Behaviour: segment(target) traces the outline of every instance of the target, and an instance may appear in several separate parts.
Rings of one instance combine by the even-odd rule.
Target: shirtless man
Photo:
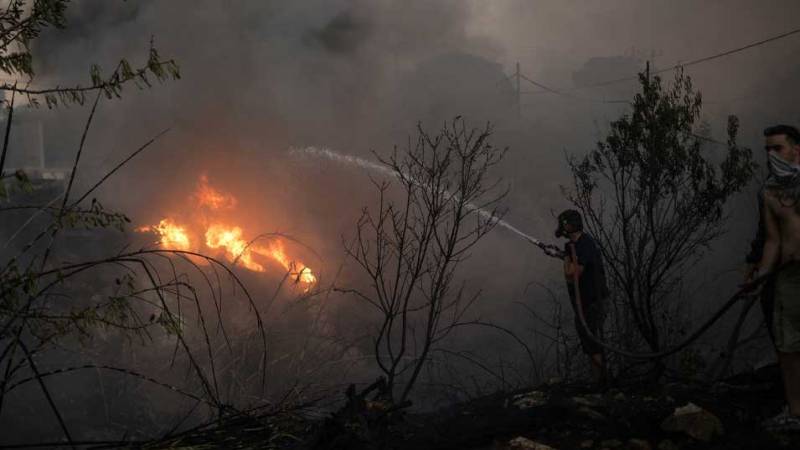
[[[800,134],[794,127],[786,126],[769,127],[764,131],[771,173],[765,185],[763,196],[764,205],[763,216],[766,232],[763,256],[758,266],[757,274],[767,274],[781,267],[775,278],[773,330],[778,359],[783,377],[787,406],[783,412],[764,423],[767,428],[800,430],[800,165]]]

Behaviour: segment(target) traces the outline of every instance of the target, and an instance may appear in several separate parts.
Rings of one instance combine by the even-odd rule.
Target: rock
[[[604,421],[608,419],[602,414],[590,408],[585,406],[581,406],[581,407],[577,409],[578,414],[582,415],[589,418],[593,420]]]
[[[662,430],[676,432],[683,432],[695,439],[706,442],[710,441],[715,435],[722,435],[724,431],[722,423],[717,417],[708,411],[692,403],[689,403],[682,407],[676,408],[672,415],[666,418],[661,425]]]
[[[624,393],[620,392],[618,393],[617,393],[613,396],[613,400],[618,401],[625,401],[627,400],[627,396]]]
[[[626,447],[630,450],[652,450],[652,447],[648,441],[641,439],[632,438],[628,442]]]
[[[623,444],[622,442],[616,439],[608,439],[610,440],[605,440],[601,441],[600,446],[602,448],[610,448],[608,449],[618,448],[622,446]]]
[[[743,392],[747,393],[767,391],[773,388],[773,382],[763,382],[761,383],[751,382],[742,385],[723,382],[718,382],[711,387],[711,392],[718,395],[728,394],[731,392]]]
[[[580,448],[592,448],[594,445],[594,441],[590,439],[589,440],[585,440],[580,443]]]
[[[660,441],[657,447],[657,450],[679,450],[679,448],[675,443],[668,439],[667,439]]]
[[[686,406],[676,408],[673,415],[682,415],[698,413],[703,411],[703,408],[690,402],[685,405]]]
[[[539,443],[524,437],[520,436],[510,440],[508,444],[508,448],[512,450],[555,450],[554,448],[544,444]]]
[[[513,398],[513,405],[520,409],[528,409],[534,407],[545,405],[548,401],[548,396],[546,393],[539,391],[531,391],[531,392],[515,395]]]
[[[381,413],[385,412],[389,409],[391,405],[387,402],[383,401],[374,401],[366,400],[365,404],[367,411],[377,412]]]
[[[730,385],[724,382],[716,382],[711,386],[710,391],[711,393],[716,394],[724,394],[730,391]]]
[[[572,398],[572,401],[578,405],[583,406],[594,408],[601,407],[605,406],[606,403],[602,396],[594,394],[595,395],[588,395],[584,397],[577,396]]]

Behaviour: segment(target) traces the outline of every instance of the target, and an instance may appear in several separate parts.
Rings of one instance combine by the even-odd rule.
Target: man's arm
[[[757,197],[758,211],[759,219],[756,234],[750,245],[750,252],[746,255],[745,260],[747,268],[746,278],[748,282],[752,281],[752,277],[755,271],[758,267],[758,264],[762,258],[766,239],[766,229],[764,217],[764,192],[762,189]]]
[[[758,270],[761,275],[773,271],[778,262],[780,255],[780,244],[781,240],[777,217],[774,210],[774,202],[770,193],[764,192],[764,198],[763,217],[766,234],[762,258],[758,265]]]
[[[576,272],[578,277],[582,275],[584,268],[583,266],[573,259],[573,254],[576,260],[577,258],[577,254],[575,250],[575,244],[571,242],[567,244],[567,254],[564,259],[564,269],[565,277],[571,280],[574,277]]]

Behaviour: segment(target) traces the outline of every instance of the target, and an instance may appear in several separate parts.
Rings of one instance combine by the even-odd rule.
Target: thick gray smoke
[[[431,132],[458,114],[478,128],[490,120],[495,125],[494,144],[512,148],[496,174],[510,185],[507,221],[521,230],[545,241],[552,240],[553,215],[567,206],[559,187],[570,183],[564,152],[583,153],[603,136],[607,123],[626,111],[624,102],[636,91],[635,80],[595,88],[590,85],[636,75],[648,59],[656,70],[739,47],[793,28],[800,9],[796,0],[761,2],[755,0],[658,2],[653,0],[576,1],[390,0],[229,1],[193,0],[74,1],[65,30],[48,30],[35,44],[36,86],[88,84],[89,65],[97,63],[108,73],[123,56],[136,66],[144,62],[151,39],[163,57],[177,60],[183,78],[141,90],[127,86],[121,100],[101,101],[80,169],[80,185],[89,185],[149,138],[168,127],[172,130],[105,185],[99,194],[105,205],[126,211],[137,225],[153,224],[186,199],[203,173],[214,185],[240,198],[251,234],[276,231],[290,233],[317,251],[321,271],[331,280],[344,261],[341,236],[351,237],[360,209],[376,201],[368,174],[330,161],[291,157],[288,148],[316,146],[374,161],[372,151],[386,156],[396,144],[401,150],[419,122]],[[723,140],[726,115],[740,115],[742,140],[759,155],[762,128],[773,123],[799,123],[797,83],[800,79],[800,36],[793,36],[686,69],[706,102],[704,112],[714,138]],[[535,323],[514,301],[551,308],[544,289],[528,286],[536,282],[552,288],[566,306],[559,265],[512,233],[498,228],[472,253],[477,256],[464,265],[468,288],[485,292],[475,311],[533,341]],[[730,292],[756,222],[755,201],[749,192],[732,205],[731,232],[703,263],[708,277],[728,273],[711,292]],[[37,111],[45,125],[44,138],[48,164],[67,167],[73,158],[88,107]],[[513,342],[482,332],[463,342],[513,356],[520,352]],[[517,62],[524,78],[513,77]],[[704,312],[709,306],[698,303],[694,310]]]
[[[628,0],[593,4],[582,2],[455,2],[326,1],[297,3],[236,1],[138,2],[79,2],[73,5],[68,29],[47,33],[38,45],[39,83],[85,80],[89,64],[98,63],[108,71],[120,56],[141,61],[151,36],[163,55],[176,58],[182,69],[183,80],[141,92],[126,91],[124,100],[101,105],[103,132],[94,133],[98,159],[86,163],[106,167],[130,149],[120,143],[135,143],[170,125],[173,129],[161,146],[137,162],[131,178],[182,182],[203,169],[224,177],[239,169],[256,167],[277,185],[290,187],[282,159],[289,145],[315,145],[366,157],[372,149],[385,154],[395,144],[403,145],[419,120],[432,130],[454,115],[462,115],[476,125],[492,119],[498,129],[497,144],[512,146],[504,176],[515,185],[510,197],[512,216],[539,228],[541,211],[561,206],[530,201],[536,192],[557,193],[556,185],[566,183],[562,152],[582,152],[625,107],[600,101],[629,98],[636,82],[619,83],[607,88],[571,90],[578,85],[629,76],[649,58],[657,69],[746,44],[790,27],[792,16],[742,0],[734,8],[727,2],[663,4]],[[735,113],[742,117],[742,137],[756,144],[764,123],[795,121],[792,97],[779,91],[795,76],[793,37],[689,69],[706,101],[707,117],[717,138],[723,136],[725,115]],[[569,95],[551,94],[522,79],[522,120],[516,118],[513,79],[506,79],[518,61],[524,76]],[[149,197],[176,187],[142,182],[140,201],[150,206]],[[792,2],[781,2],[781,12],[800,8]],[[314,205],[313,194],[303,201]]]

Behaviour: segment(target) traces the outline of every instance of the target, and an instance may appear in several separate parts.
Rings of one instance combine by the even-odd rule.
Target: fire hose
[[[552,257],[560,259],[564,259],[565,255],[563,251],[557,246],[553,244],[547,244],[532,237],[525,235],[526,240],[542,249],[546,255]]]
[[[740,299],[751,292],[769,278],[785,267],[785,265],[770,273],[761,275],[735,292],[715,314],[698,328],[684,340],[670,348],[655,352],[645,353],[636,353],[621,349],[603,341],[592,333],[586,321],[580,291],[578,270],[574,272],[573,276],[576,310],[581,325],[584,329],[586,336],[594,343],[611,352],[628,358],[641,360],[660,359],[678,352],[686,347],[696,340],[714,324]],[[568,256],[553,244],[545,244],[535,239],[530,239],[530,242],[539,247],[549,256],[562,259]],[[578,261],[574,245],[570,245],[570,256],[573,261]]]

